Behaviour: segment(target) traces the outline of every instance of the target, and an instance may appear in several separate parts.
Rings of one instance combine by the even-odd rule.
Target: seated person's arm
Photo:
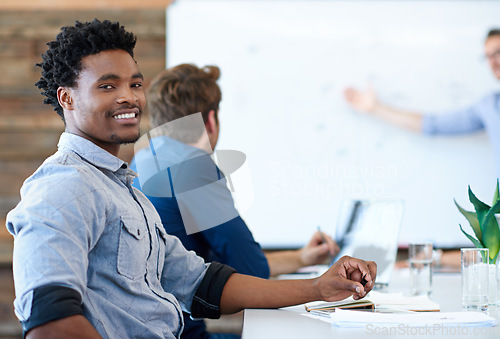
[[[87,285],[87,275],[89,246],[92,246],[92,220],[103,220],[105,211],[98,199],[90,201],[78,176],[54,171],[54,182],[60,182],[57,186],[37,185],[36,181],[27,181],[22,190],[23,200],[7,217],[7,228],[16,237],[13,256],[13,269],[16,293],[15,309],[28,338],[46,337],[57,338],[70,338],[99,337],[98,333],[83,316],[82,297]],[[60,188],[64,186],[69,191],[73,192],[78,199],[67,199],[72,196]],[[86,206],[83,212],[81,206]]]
[[[373,288],[376,275],[376,264],[349,257],[342,257],[324,274],[320,277],[315,279],[291,280],[268,280],[237,274],[232,274],[227,281],[223,290],[220,304],[222,313],[233,313],[246,308],[276,308],[299,304],[316,300],[335,301],[341,300],[351,295],[356,299],[362,298]],[[367,282],[364,287],[361,282],[364,277]]]
[[[440,259],[438,264],[441,266],[457,268],[460,268],[461,264],[461,254],[460,250],[447,250],[442,252]]]
[[[35,288],[31,294],[31,303],[29,319],[23,323],[23,327],[27,330],[27,338],[101,338],[96,330],[83,315],[82,303],[82,299],[79,293],[75,290],[66,286],[56,285],[48,285]]]
[[[302,267],[319,264],[323,264],[330,256],[333,257],[339,253],[339,247],[331,237],[325,234],[324,233],[325,244],[319,231],[313,234],[313,235],[308,244],[299,250],[283,251],[269,252],[265,254],[268,261],[271,276],[275,276],[281,274],[293,273]]]
[[[75,339],[82,338],[102,338],[97,331],[83,315],[75,315],[46,323],[40,326],[34,328],[27,333],[26,338],[29,339],[47,338],[58,339],[64,339],[71,338]]]

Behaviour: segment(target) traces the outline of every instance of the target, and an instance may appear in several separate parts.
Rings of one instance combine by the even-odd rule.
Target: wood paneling
[[[10,264],[0,264],[0,338],[10,339],[11,338],[22,338],[22,328],[14,313],[13,303],[14,299],[14,285],[11,268]],[[12,252],[12,247],[8,244],[0,244],[1,249],[0,252],[0,263],[3,257],[10,257]]]
[[[55,39],[62,26],[73,25],[75,21],[89,21],[96,17],[102,20],[118,21],[128,30],[136,34],[138,40],[135,52],[135,57],[144,76],[146,86],[159,71],[165,68],[165,4],[155,9],[148,9],[147,2],[132,2],[142,8],[134,10],[114,9],[100,10],[90,6],[85,10],[77,10],[71,4],[84,2],[75,2],[59,1],[67,5],[65,9],[57,11],[47,10],[33,10],[32,6],[29,11],[21,10],[0,11],[0,94],[0,220],[5,220],[6,213],[16,205],[19,200],[19,190],[23,182],[47,157],[55,152],[60,134],[64,129],[64,124],[51,106],[43,104],[44,98],[34,84],[40,78],[40,69],[34,64],[41,61],[41,54],[45,52],[47,42]],[[133,145],[125,145],[119,155],[124,161],[130,161],[133,155]],[[5,227],[0,226],[0,239],[11,240],[11,236],[6,232]],[[140,128],[144,131],[148,128],[146,116]],[[1,1],[0,8],[5,8],[6,1]],[[85,3],[105,3],[102,1],[87,1]],[[34,1],[15,1],[20,4]],[[46,4],[50,2],[40,1]]]
[[[56,0],[2,0],[0,3],[0,9],[17,9],[30,11],[34,9],[40,9],[63,10],[71,8],[76,9],[127,9],[163,9],[176,0],[145,0],[141,1],[131,0],[94,0],[78,1]]]
[[[28,41],[33,41],[44,49],[45,43],[54,39],[59,32],[62,26],[72,25],[77,21],[91,21],[95,18],[102,20],[118,21],[128,30],[137,35],[140,39],[165,38],[165,10],[145,10],[139,9],[134,11],[128,10],[66,10],[57,12],[40,10],[36,11],[1,11],[0,30],[0,37],[2,41],[4,38],[13,39],[19,38]]]
[[[129,10],[118,9],[108,10],[96,10],[96,5],[108,6],[118,1],[62,1],[0,0],[0,91],[0,334],[0,338],[22,338],[22,330],[13,310],[14,291],[11,268],[13,237],[8,232],[5,226],[5,216],[20,200],[20,188],[25,179],[33,173],[47,157],[56,151],[58,139],[65,125],[50,105],[43,104],[44,98],[34,84],[40,78],[40,69],[34,64],[41,61],[41,55],[47,48],[46,43],[54,39],[62,26],[74,24],[75,20],[88,21],[94,18],[118,21],[128,30],[137,34],[138,41],[135,51],[135,57],[144,76],[146,87],[155,75],[165,67],[165,4],[170,1],[119,1],[122,6],[135,6],[141,9]],[[124,145],[119,155],[123,159],[129,162],[133,155],[133,145]],[[141,125],[142,132],[148,130],[148,120],[145,116]],[[58,11],[48,10],[33,10],[33,8],[50,8],[57,7]],[[3,10],[9,8],[25,8],[30,10]],[[148,5],[159,7],[148,11]],[[82,6],[88,10],[74,10]],[[59,6],[66,6],[62,11]]]

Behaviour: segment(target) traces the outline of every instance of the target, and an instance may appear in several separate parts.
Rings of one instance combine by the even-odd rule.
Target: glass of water
[[[462,308],[465,310],[484,311],[488,310],[489,268],[488,260],[489,254],[489,250],[485,248],[465,248],[461,250],[461,268],[462,290]]]
[[[431,293],[432,281],[432,265],[433,243],[409,243],[410,283],[410,291],[411,295],[428,295]]]

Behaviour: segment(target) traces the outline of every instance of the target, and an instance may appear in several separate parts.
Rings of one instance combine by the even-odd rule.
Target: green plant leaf
[[[500,213],[500,201],[497,202],[487,213],[484,218],[481,229],[483,233],[482,242],[489,250],[489,255],[492,260],[496,257],[500,249],[500,229],[497,221],[495,215],[496,213]]]
[[[463,230],[462,226],[459,224],[461,230],[469,240],[473,243],[476,248],[484,248],[483,244],[478,240],[473,237]]]
[[[498,200],[500,199],[499,186],[499,180],[497,177],[497,183],[493,199],[492,205],[495,205]]]
[[[464,209],[457,203],[455,199],[454,200],[455,204],[459,210],[469,222],[478,240],[481,241],[482,239],[482,234],[478,219],[476,213],[468,211]]]
[[[483,240],[484,237],[484,220],[487,214],[491,207],[488,205],[479,200],[473,193],[469,185],[468,189],[469,199],[470,201],[474,206],[476,213],[476,214],[480,227],[483,237],[483,238],[480,239]]]
[[[490,259],[490,263],[492,264],[496,264],[497,261],[499,256],[500,252],[492,259]]]

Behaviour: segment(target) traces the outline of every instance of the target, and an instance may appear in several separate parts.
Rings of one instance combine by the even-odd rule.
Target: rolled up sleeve
[[[424,134],[431,135],[449,135],[469,133],[476,132],[485,128],[480,115],[481,107],[484,105],[483,100],[470,107],[464,109],[438,114],[427,114],[423,116],[422,130]]]
[[[48,166],[43,174],[37,173],[26,181],[21,191],[22,202],[7,215],[7,228],[14,236],[13,271],[16,291],[15,312],[22,323],[41,325],[40,321],[33,322],[33,312],[40,313],[38,307],[40,303],[36,298],[47,297],[45,293],[40,293],[42,287],[54,291],[54,286],[58,292],[53,294],[59,301],[64,300],[61,305],[70,305],[71,312],[67,312],[67,316],[80,313],[74,308],[76,299],[81,301],[86,289],[87,282],[88,252],[93,240],[91,225],[96,225],[96,219],[105,218],[98,211],[104,209],[97,206],[98,202],[93,191],[88,191],[85,184],[81,181],[77,170],[60,168],[55,165],[52,167]]]

